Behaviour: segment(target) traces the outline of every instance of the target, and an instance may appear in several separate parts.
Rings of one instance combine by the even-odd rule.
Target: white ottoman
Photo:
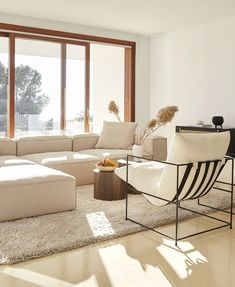
[[[76,181],[74,177],[65,173],[18,158],[10,157],[4,156],[6,157],[0,157],[0,222],[3,221],[22,218],[58,212],[66,211],[75,209],[76,205]]]

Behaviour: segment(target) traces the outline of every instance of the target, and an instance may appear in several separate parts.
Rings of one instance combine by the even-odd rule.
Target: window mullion
[[[65,130],[66,128],[66,45],[67,44],[63,43],[61,45],[61,115],[60,124],[61,130]]]
[[[8,136],[12,138],[14,137],[15,133],[15,35],[11,32],[9,39],[10,43],[9,48],[9,71],[8,90]]]

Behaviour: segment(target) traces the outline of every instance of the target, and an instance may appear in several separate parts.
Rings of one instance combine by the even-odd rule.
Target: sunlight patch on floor
[[[116,233],[112,227],[109,221],[105,215],[104,212],[100,211],[101,212],[96,212],[90,213],[86,215],[87,219],[88,222],[92,232],[95,237],[105,236],[109,235],[113,235]]]
[[[203,264],[208,263],[207,259],[198,251],[197,251],[191,243],[187,242],[178,242],[178,247],[175,247],[175,243],[174,240],[163,239],[163,244],[162,244],[156,248],[157,250],[161,255],[168,263],[171,267],[181,279],[185,279],[193,273],[194,268],[198,267],[199,264]]]
[[[29,282],[41,287],[49,287],[47,286],[54,287],[99,287],[95,275],[93,275],[89,278],[79,283],[75,284],[68,282],[55,278],[36,272],[22,268],[6,267],[5,269],[1,271],[1,272],[5,274],[27,282]]]
[[[165,287],[173,287],[173,286],[166,277],[161,270],[157,266],[153,266],[149,264],[142,265],[138,260],[133,258],[128,255],[124,246],[119,244],[99,249],[98,251],[103,264],[110,281],[112,287],[127,287],[131,286],[140,287],[154,287],[158,286]]]

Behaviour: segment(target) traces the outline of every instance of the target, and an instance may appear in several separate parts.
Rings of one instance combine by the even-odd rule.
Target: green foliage
[[[0,114],[5,114],[7,109],[7,92],[8,74],[8,70],[0,61]]]
[[[36,70],[27,65],[21,65],[15,68],[15,86],[16,98],[15,107],[16,111],[20,114],[40,114],[45,106],[48,104],[49,100],[48,96],[42,93],[41,89],[41,81],[42,77],[40,73]],[[5,114],[7,107],[6,103],[7,99],[7,94],[8,72],[8,68],[6,67],[0,62],[0,114]]]

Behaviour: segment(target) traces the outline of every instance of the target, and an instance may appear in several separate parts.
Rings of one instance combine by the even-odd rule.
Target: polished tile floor
[[[235,226],[233,230],[227,228],[190,238],[184,241],[180,242],[178,248],[174,247],[174,242],[158,235],[150,231],[146,231],[113,240],[92,245],[75,250],[15,265],[0,267],[0,287],[26,287],[31,286],[54,287],[83,287],[87,286],[92,287],[137,287],[142,286],[146,287],[151,286],[158,287],[185,286],[196,287],[231,287],[235,286]],[[208,219],[196,218],[181,223],[180,232],[194,232],[211,226],[211,222]],[[172,225],[161,228],[165,231],[172,232]],[[221,219],[225,216],[219,214]]]

